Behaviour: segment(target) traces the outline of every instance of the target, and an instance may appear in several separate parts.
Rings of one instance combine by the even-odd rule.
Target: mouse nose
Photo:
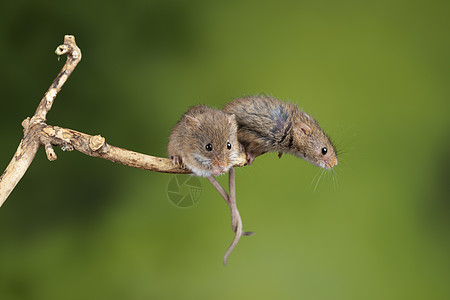
[[[212,172],[214,176],[217,176],[224,173],[228,172],[228,166],[224,162],[220,162],[215,165],[213,165]]]
[[[327,166],[328,168],[332,168],[338,164],[338,161],[336,156],[334,156],[330,158],[327,162]]]
[[[212,172],[214,176],[218,176],[218,175],[222,174],[221,170],[217,168],[213,168]]]

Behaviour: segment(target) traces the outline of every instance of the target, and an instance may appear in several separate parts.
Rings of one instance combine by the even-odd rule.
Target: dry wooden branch
[[[81,59],[81,52],[75,42],[75,37],[67,34],[64,38],[64,44],[57,47],[56,54],[60,55],[67,54],[67,59],[62,69],[53,82],[41,101],[33,117],[25,119],[22,123],[24,130],[24,135],[14,156],[0,178],[0,207],[4,203],[10,194],[27,170],[34,158],[40,146],[44,146],[48,158],[51,162],[57,158],[52,146],[60,146],[64,150],[76,150],[90,156],[103,158],[124,165],[156,172],[183,174],[192,173],[188,170],[174,165],[170,159],[151,156],[112,146],[107,144],[104,138],[99,135],[93,136],[72,130],[46,124],[47,114],[50,110],[56,96]],[[246,159],[243,154],[236,166],[242,166],[246,165]]]

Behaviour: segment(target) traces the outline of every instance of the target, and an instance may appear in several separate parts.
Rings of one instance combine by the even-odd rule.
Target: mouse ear
[[[187,125],[196,127],[199,126],[200,122],[199,120],[194,117],[187,115],[185,115],[185,121]]]
[[[295,124],[295,129],[298,133],[303,134],[309,136],[311,135],[311,129],[307,124],[300,122]]]

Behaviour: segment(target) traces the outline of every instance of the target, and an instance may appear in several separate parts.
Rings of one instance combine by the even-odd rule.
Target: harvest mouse
[[[238,142],[237,131],[237,123],[234,115],[210,108],[206,106],[199,105],[190,108],[183,116],[174,127],[170,135],[168,147],[168,153],[174,164],[182,164],[191,170],[195,175],[205,177],[214,175],[215,176],[225,173],[232,167],[242,149]]]
[[[283,102],[269,96],[260,95],[236,99],[224,106],[223,111],[235,115],[238,125],[238,135],[239,141],[244,147],[247,155],[248,163],[251,164],[256,157],[267,152],[278,152],[278,155],[281,159],[282,153],[289,153],[306,160],[317,166],[327,169],[334,167],[338,162],[335,149],[331,141],[313,118],[304,112],[300,110],[298,106],[292,103]]]

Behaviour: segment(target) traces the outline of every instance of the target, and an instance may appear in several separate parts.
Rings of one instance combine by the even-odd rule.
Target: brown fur
[[[267,96],[252,96],[236,99],[224,106],[223,111],[235,115],[239,126],[238,131],[239,142],[244,146],[250,164],[253,162],[254,158],[267,152],[278,152],[280,158],[283,153],[290,153],[323,168],[333,168],[337,163],[337,158],[334,146],[315,120],[292,103],[286,103],[274,98]],[[328,149],[326,155],[322,154],[322,148]]]
[[[199,176],[206,176],[217,175],[228,172],[229,168],[233,165],[240,152],[239,144],[237,136],[237,123],[234,115],[230,114],[204,106],[195,106],[188,110],[174,127],[169,138],[168,151],[169,156],[173,159],[174,164],[183,164],[195,174]],[[212,146],[212,151],[207,151],[205,146],[209,144]],[[227,148],[228,141],[231,145],[231,149]]]

